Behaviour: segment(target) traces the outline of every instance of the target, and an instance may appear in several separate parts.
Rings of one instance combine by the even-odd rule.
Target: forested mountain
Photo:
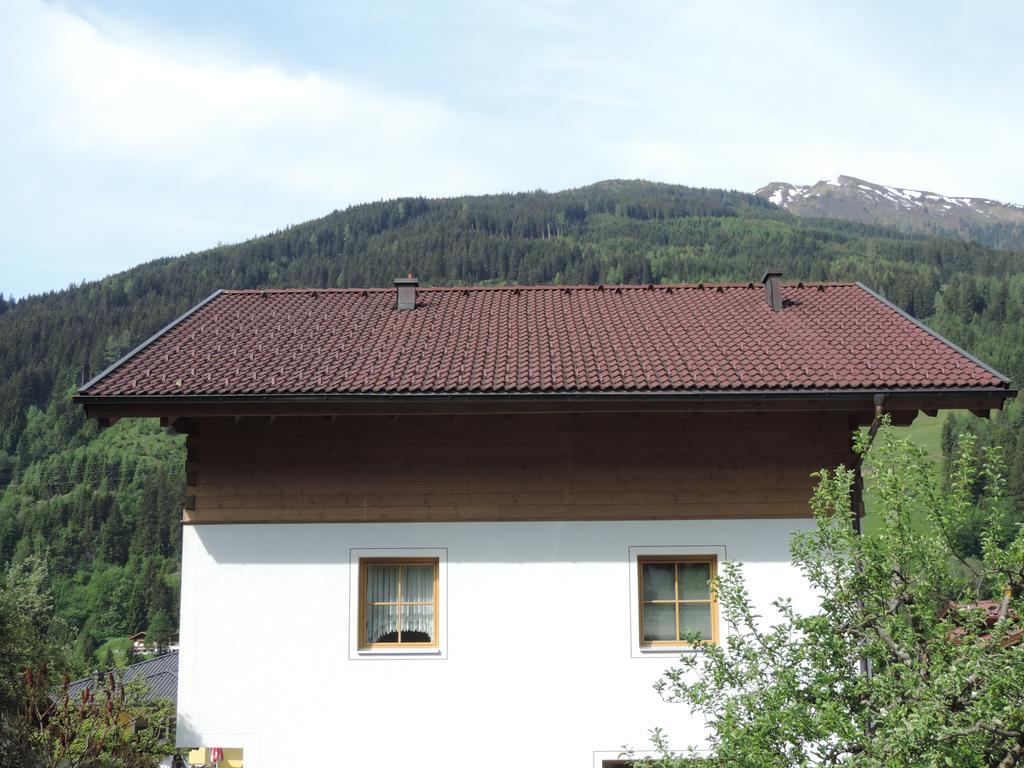
[[[799,185],[786,182],[772,182],[756,191],[757,195],[800,216],[841,219],[894,227],[909,231],[973,241],[999,248],[1024,250],[1024,205],[998,202],[987,198],[956,197],[920,190],[913,190],[874,183],[850,176],[840,175],[834,179],[819,181],[812,185]]]
[[[56,578],[60,614],[82,629],[79,642],[82,665],[88,665],[97,642],[153,625],[163,629],[175,622],[184,461],[182,439],[150,421],[124,421],[101,433],[69,402],[76,380],[100,370],[217,288],[389,286],[393,278],[413,271],[425,284],[757,281],[767,266],[783,268],[787,280],[862,280],[1018,381],[1024,374],[1024,254],[847,221],[800,218],[755,195],[635,181],[609,181],[574,190],[442,199],[411,198],[356,206],[258,239],[174,258],[156,260],[102,280],[0,305],[0,565],[45,553]],[[1024,446],[1010,457],[1016,469],[1014,492],[1024,499]],[[1021,414],[1014,410],[984,434],[996,441]]]

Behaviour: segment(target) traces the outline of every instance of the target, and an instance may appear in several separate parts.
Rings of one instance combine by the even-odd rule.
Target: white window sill
[[[363,658],[386,657],[394,658],[413,657],[443,657],[442,648],[408,648],[404,649],[394,648],[364,648],[356,650],[356,656]]]
[[[688,646],[639,646],[637,649],[642,656],[661,656],[670,655],[677,656],[681,654],[694,654],[701,653],[702,649],[687,645]]]

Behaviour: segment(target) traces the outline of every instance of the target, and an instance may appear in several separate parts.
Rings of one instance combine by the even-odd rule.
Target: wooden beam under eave
[[[796,507],[787,505],[785,511],[756,509],[743,513],[735,513],[708,511],[651,513],[643,511],[632,513],[625,511],[608,514],[593,512],[568,513],[564,511],[541,515],[518,513],[513,510],[498,512],[487,510],[440,510],[425,508],[378,515],[361,508],[316,510],[285,510],[281,511],[259,510],[183,510],[182,523],[186,525],[217,524],[320,524],[327,523],[350,524],[383,523],[503,522],[527,522],[550,521],[589,522],[654,520],[744,520],[810,518],[812,514],[809,507]]]
[[[909,426],[915,419],[918,413],[916,410],[900,410],[890,412],[891,423],[895,426]]]

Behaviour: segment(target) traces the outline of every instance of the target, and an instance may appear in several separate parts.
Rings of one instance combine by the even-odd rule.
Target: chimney
[[[407,278],[397,278],[393,281],[397,292],[397,310],[411,310],[415,308],[416,304],[416,290],[420,282],[409,273]]]
[[[765,300],[774,312],[782,310],[782,288],[781,284],[782,270],[770,270],[766,271],[762,279],[765,291]]]

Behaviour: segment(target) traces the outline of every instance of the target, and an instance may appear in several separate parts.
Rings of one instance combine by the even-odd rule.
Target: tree
[[[108,563],[121,565],[126,562],[129,543],[128,531],[118,506],[114,504],[107,519],[101,526],[97,556],[102,560]]]
[[[774,602],[778,622],[771,625],[758,615],[747,594],[741,565],[726,562],[714,588],[730,632],[720,647],[696,641],[704,653],[687,656],[655,686],[667,699],[684,703],[707,719],[713,765],[767,768],[797,766],[941,766],[1010,768],[1024,763],[1024,603],[1024,528],[1007,533],[1008,502],[1004,490],[1002,460],[995,450],[978,455],[971,436],[961,438],[948,488],[939,488],[926,453],[883,428],[865,460],[866,486],[877,495],[880,530],[869,538],[856,535],[850,523],[854,472],[844,467],[821,472],[812,503],[817,527],[793,538],[793,560],[820,599],[817,613],[799,614],[786,597]],[[957,550],[955,533],[978,513],[984,520],[981,557],[968,560]],[[683,760],[664,749],[665,734],[655,730],[664,765],[683,765]],[[974,497],[980,480],[986,492]]]
[[[23,709],[0,761],[7,760],[20,768],[151,768],[173,749],[173,709],[169,701],[150,701],[145,684],[137,680],[126,686],[113,672],[97,675],[91,685],[75,695],[71,695],[68,676],[63,676],[63,685],[55,686],[45,666],[41,669],[29,669],[24,673]]]
[[[32,558],[8,569],[0,580],[0,719],[18,710],[21,699],[19,680],[25,668],[50,663],[60,655],[60,649],[52,636],[57,634],[54,624],[54,610],[52,594],[49,587],[49,574],[45,561]]]
[[[165,652],[173,630],[167,615],[162,612],[157,612],[151,620],[147,632],[147,639],[156,649],[157,653],[163,653]]]
[[[94,671],[97,662],[96,653],[100,644],[92,628],[87,624],[79,633],[75,643],[75,655],[77,656],[81,669],[87,672]]]
[[[132,584],[127,603],[124,609],[125,625],[129,633],[134,633],[143,629],[146,625],[147,611],[147,586],[140,577],[136,577]]]

